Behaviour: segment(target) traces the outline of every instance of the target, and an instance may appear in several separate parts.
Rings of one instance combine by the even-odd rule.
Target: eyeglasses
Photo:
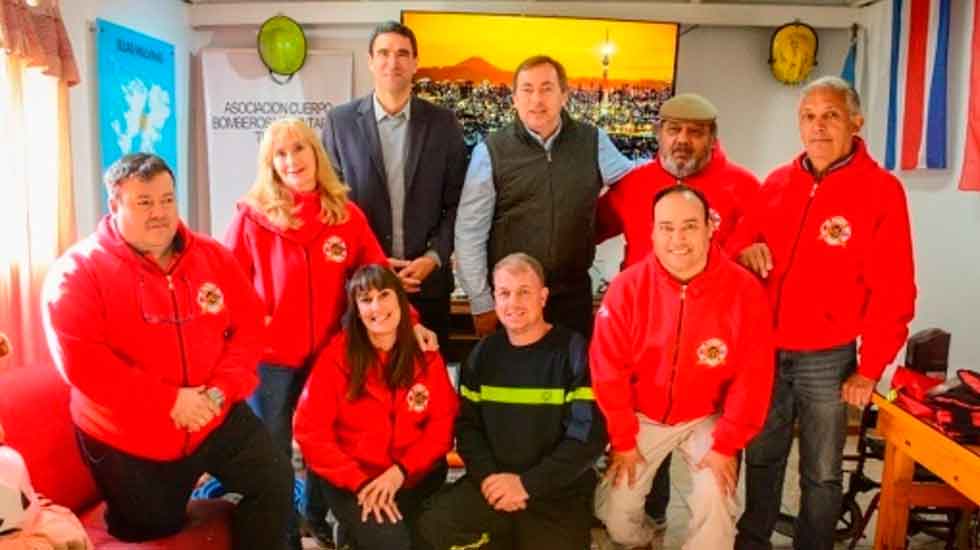
[[[184,324],[201,316],[201,309],[195,298],[195,294],[191,289],[191,285],[186,276],[172,276],[167,279],[159,278],[148,278],[141,274],[139,284],[138,296],[139,308],[145,322],[152,324]]]

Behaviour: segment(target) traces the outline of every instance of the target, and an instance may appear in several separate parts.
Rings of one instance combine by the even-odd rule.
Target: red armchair
[[[0,370],[0,421],[6,432],[6,444],[21,452],[28,467],[35,490],[56,503],[70,508],[79,516],[96,548],[100,550],[147,549],[158,550],[231,549],[230,515],[233,505],[225,500],[205,500],[191,501],[188,506],[188,523],[184,530],[174,536],[142,543],[119,542],[107,533],[104,517],[105,505],[87,467],[82,461],[68,407],[69,388],[54,368],[48,364]]]

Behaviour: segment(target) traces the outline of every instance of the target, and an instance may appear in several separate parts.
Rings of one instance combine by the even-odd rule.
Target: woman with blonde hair
[[[259,386],[248,403],[267,426],[286,457],[292,456],[292,418],[296,403],[317,354],[332,335],[340,330],[341,317],[346,308],[345,286],[348,276],[361,266],[369,264],[388,265],[388,261],[361,210],[347,198],[347,188],[338,178],[319,140],[310,127],[300,119],[288,118],[273,122],[265,131],[260,145],[255,182],[239,204],[224,240],[244,268],[265,306],[265,347],[259,366]],[[431,332],[417,325],[414,330],[424,349],[433,347]],[[299,548],[299,535],[294,522],[290,535],[292,548]]]

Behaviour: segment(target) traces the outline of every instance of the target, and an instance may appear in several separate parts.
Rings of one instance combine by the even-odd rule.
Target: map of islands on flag
[[[101,19],[96,20],[97,35],[100,135],[102,167],[103,171],[116,160],[125,154],[141,152],[154,153],[164,158],[174,173],[178,173],[174,56],[173,45]]]

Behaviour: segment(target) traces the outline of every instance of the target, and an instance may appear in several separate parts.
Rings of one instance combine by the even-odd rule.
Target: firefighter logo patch
[[[717,230],[719,229],[722,223],[722,218],[719,212],[713,208],[709,208],[709,219],[714,229]]]
[[[824,221],[820,228],[820,238],[826,243],[831,246],[845,246],[852,234],[852,229],[848,221],[843,216],[835,216]]]
[[[197,301],[203,313],[210,314],[216,314],[223,310],[224,306],[224,300],[222,290],[213,283],[207,282],[200,287],[197,296]]]
[[[697,350],[698,363],[710,367],[715,367],[724,363],[727,356],[727,344],[719,338],[711,338],[701,343]]]
[[[417,383],[410,388],[406,398],[409,410],[413,412],[420,413],[424,411],[427,407],[429,402],[429,390],[422,383]]]
[[[328,260],[339,263],[344,261],[346,259],[348,250],[345,241],[340,237],[335,235],[327,239],[322,247],[325,255]]]

